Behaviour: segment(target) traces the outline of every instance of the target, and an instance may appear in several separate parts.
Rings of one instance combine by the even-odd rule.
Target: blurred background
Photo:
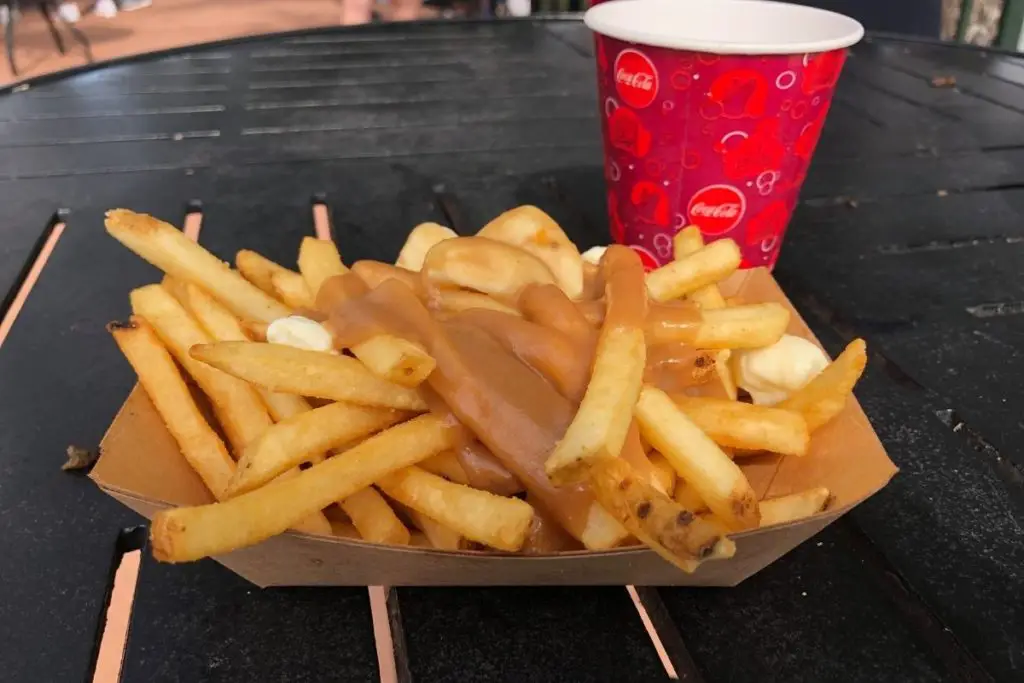
[[[97,61],[191,44],[264,33],[342,24],[456,17],[508,16],[579,11],[587,0],[80,0],[72,3],[59,0],[0,0],[0,21],[4,26],[6,59],[0,67],[0,85],[86,63],[90,58]],[[854,15],[871,30],[882,30],[1018,49],[1024,15],[1024,0],[796,0]]]

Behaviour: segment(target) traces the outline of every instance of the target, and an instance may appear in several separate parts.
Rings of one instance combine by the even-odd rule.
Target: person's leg
[[[341,17],[340,21],[342,25],[351,25],[369,23],[372,17],[372,12],[373,0],[342,0],[342,6]]]
[[[392,0],[393,9],[392,16],[393,21],[409,21],[416,20],[421,18],[421,9],[423,4],[423,0]]]

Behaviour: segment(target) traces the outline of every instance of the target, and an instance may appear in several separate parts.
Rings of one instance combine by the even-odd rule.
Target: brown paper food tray
[[[372,544],[346,538],[315,536],[292,532],[216,558],[223,565],[259,586],[335,585],[344,586],[387,585],[640,585],[733,586],[758,572],[883,487],[896,472],[857,401],[850,401],[840,417],[814,434],[811,451],[806,457],[756,456],[740,463],[760,497],[774,497],[814,486],[827,486],[836,498],[828,511],[800,522],[736,534],[737,555],[728,561],[704,563],[694,575],[684,574],[645,548],[636,547],[599,552],[571,552],[548,556],[521,556],[482,552],[458,552]],[[163,508],[212,502],[212,498],[180,453],[143,390],[136,386],[115,418],[101,445],[101,456],[90,476],[103,490],[148,519]],[[750,302],[777,301],[790,308],[793,315],[788,332],[817,341],[766,269],[739,272],[721,285],[723,293]]]

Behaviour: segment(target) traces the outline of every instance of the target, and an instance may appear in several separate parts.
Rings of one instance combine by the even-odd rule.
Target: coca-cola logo
[[[703,234],[714,236],[723,234],[734,228],[742,218],[745,212],[746,204],[744,195],[735,187],[728,185],[713,185],[704,188],[695,193],[688,204],[688,214],[691,223],[698,225]]]
[[[626,49],[619,53],[616,57],[613,69],[616,90],[620,98],[627,104],[635,108],[644,108],[650,105],[656,98],[659,86],[659,80],[657,71],[648,57],[636,49]]]

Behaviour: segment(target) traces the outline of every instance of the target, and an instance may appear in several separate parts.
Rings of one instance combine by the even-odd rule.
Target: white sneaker
[[[104,18],[112,18],[116,16],[118,12],[118,8],[114,0],[98,0],[93,9],[93,13],[98,16]]]
[[[61,20],[67,23],[77,23],[81,18],[81,12],[77,4],[73,2],[64,2],[59,7],[57,13]]]

